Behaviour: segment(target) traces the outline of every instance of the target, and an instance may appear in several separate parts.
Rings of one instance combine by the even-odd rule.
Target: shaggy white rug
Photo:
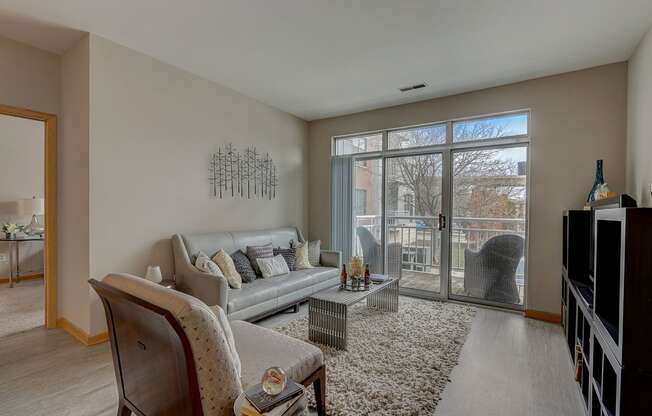
[[[432,414],[449,379],[450,373],[458,361],[459,354],[475,314],[475,308],[457,304],[400,297],[398,313],[384,312],[366,307],[364,300],[349,310],[348,351],[341,351],[315,343],[324,353],[327,370],[327,413],[334,416],[347,415],[419,415]],[[307,341],[307,316],[275,329],[282,333]],[[310,401],[314,404],[311,388]]]

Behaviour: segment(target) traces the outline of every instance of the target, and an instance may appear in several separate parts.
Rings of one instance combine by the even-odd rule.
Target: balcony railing
[[[387,228],[386,239],[388,244],[401,243],[402,247],[402,269],[431,273],[439,273],[441,249],[441,234],[437,227],[437,218],[424,216],[407,216],[395,215],[387,217]],[[468,248],[474,250],[479,250],[485,242],[496,235],[507,234],[515,234],[525,238],[525,219],[515,218],[453,217],[451,224],[451,270],[453,274],[463,274],[464,268],[464,250]],[[355,227],[362,226],[366,228],[380,241],[382,229],[382,215],[364,215],[355,217]],[[523,260],[516,273],[518,286],[522,285],[524,274]],[[363,252],[356,237],[354,241],[354,249],[359,253]]]

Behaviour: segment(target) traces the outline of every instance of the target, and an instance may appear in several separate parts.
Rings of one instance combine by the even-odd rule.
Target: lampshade
[[[18,201],[18,210],[21,215],[29,216],[34,215],[44,215],[44,198],[33,198],[31,199],[22,199]]]
[[[151,265],[147,267],[146,275],[146,279],[151,281],[155,283],[160,283],[162,280],[162,275],[161,270],[159,266]]]

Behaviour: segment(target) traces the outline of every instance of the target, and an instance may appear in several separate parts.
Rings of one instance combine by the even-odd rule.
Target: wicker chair
[[[364,262],[368,264],[372,273],[380,273],[383,269],[383,254],[381,245],[366,227],[358,226],[356,230],[362,249]],[[389,243],[387,247],[387,260],[388,270],[386,270],[386,274],[392,277],[400,278],[402,269],[402,244],[397,242],[395,243]]]
[[[464,283],[465,295],[497,302],[516,304],[520,303],[520,298],[516,282],[516,270],[524,252],[524,239],[518,235],[506,234],[492,237],[477,251],[465,249]]]

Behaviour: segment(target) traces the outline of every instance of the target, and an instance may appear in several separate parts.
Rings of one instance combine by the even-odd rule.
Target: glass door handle
[[[440,213],[438,216],[438,230],[441,231],[446,228],[446,216]]]

